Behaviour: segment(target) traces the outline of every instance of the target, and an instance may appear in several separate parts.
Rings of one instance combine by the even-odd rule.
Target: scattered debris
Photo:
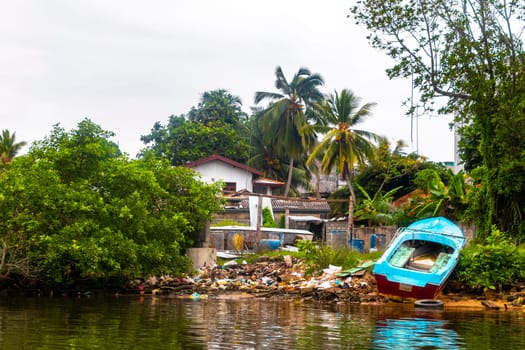
[[[261,298],[298,298],[304,300],[311,300],[326,303],[350,302],[355,303],[370,303],[385,302],[386,298],[378,294],[375,288],[375,278],[366,271],[366,267],[361,266],[357,271],[360,276],[350,276],[340,277],[341,267],[331,265],[322,271],[320,276],[305,276],[305,267],[302,261],[288,255],[281,257],[261,257],[255,263],[249,264],[244,261],[240,264],[233,260],[229,260],[221,266],[204,267],[195,278],[172,278],[168,276],[157,278],[148,278],[145,282],[135,281],[136,289],[140,285],[142,289],[150,292],[154,295],[160,295],[180,297],[189,297],[195,300],[199,300],[208,297],[223,297],[225,293],[231,292]],[[132,283],[131,288],[135,288]]]
[[[368,261],[356,267],[343,271],[340,272],[336,275],[339,277],[345,277],[353,275],[363,271],[363,275],[365,270],[374,265],[375,261]]]
[[[241,298],[275,298],[326,303],[357,303],[380,304],[392,301],[377,291],[375,278],[369,271],[374,262],[365,262],[355,268],[342,271],[341,267],[331,265],[321,271],[320,275],[305,275],[306,266],[302,260],[287,255],[278,257],[260,257],[254,264],[243,261],[239,263],[235,260],[229,260],[221,266],[216,265],[204,267],[193,277],[176,277],[164,276],[132,281],[129,285],[132,291],[142,294],[146,293],[159,297],[173,297],[200,300],[210,298],[216,299]],[[468,305],[484,307],[488,310],[507,308],[506,304],[494,301],[488,301],[486,297],[481,303],[472,296],[451,293],[441,296],[446,305]],[[525,302],[525,288],[519,288],[504,300],[510,306],[524,307]],[[465,304],[465,300],[471,300],[471,303]]]

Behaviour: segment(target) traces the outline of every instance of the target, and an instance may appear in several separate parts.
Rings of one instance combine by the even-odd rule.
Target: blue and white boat
[[[404,229],[398,232],[381,257],[376,263],[372,272],[376,279],[378,291],[383,294],[397,297],[415,299],[435,299],[442,291],[448,278],[457,264],[460,252],[465,245],[465,238],[461,229],[448,219],[441,217],[433,217],[414,222]]]

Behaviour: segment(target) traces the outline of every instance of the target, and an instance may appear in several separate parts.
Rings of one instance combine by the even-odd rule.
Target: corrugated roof
[[[281,198],[271,198],[272,206],[273,211],[283,211],[286,209],[296,212],[330,212],[330,207],[327,201],[323,199],[314,199],[310,200],[297,198],[298,199],[291,198],[287,199]],[[249,209],[249,201],[248,197],[235,197],[235,202],[234,206],[238,209]]]

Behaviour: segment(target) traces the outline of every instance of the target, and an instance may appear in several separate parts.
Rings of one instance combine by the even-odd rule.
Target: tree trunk
[[[290,157],[290,162],[288,174],[288,178],[286,184],[284,194],[285,197],[287,197],[291,186],[292,178],[294,163],[294,158],[292,157]]]
[[[348,215],[346,235],[347,241],[351,244],[353,244],[349,241],[353,240],[353,214],[355,202],[355,195],[354,190],[352,184],[352,175],[350,174],[346,176],[345,180],[347,183],[349,190],[350,194],[349,195],[349,202]]]
[[[350,193],[349,200],[349,210],[347,224],[346,236],[347,244],[348,244],[352,245],[351,240],[353,240],[353,216],[354,202],[353,197]]]

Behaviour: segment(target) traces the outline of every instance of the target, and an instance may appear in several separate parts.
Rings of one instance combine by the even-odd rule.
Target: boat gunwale
[[[425,233],[433,235],[437,235],[455,238],[460,239],[464,241],[466,240],[466,237],[463,235],[450,234],[448,233],[439,231],[422,229],[417,228],[410,228],[408,227],[403,229],[398,233],[396,233],[396,234],[392,240],[392,243],[396,237],[405,234],[410,234],[411,232],[420,233]]]

